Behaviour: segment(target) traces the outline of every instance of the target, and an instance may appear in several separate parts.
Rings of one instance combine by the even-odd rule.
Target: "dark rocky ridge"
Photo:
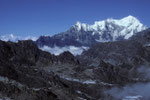
[[[29,40],[30,41],[19,41],[18,43],[6,42],[0,41],[0,78],[1,76],[0,83],[0,93],[4,96],[9,97],[16,100],[27,100],[25,99],[32,100],[57,100],[59,99],[64,100],[68,100],[78,97],[73,93],[70,92],[74,90],[69,89],[67,84],[63,83],[59,77],[52,72],[48,72],[48,73],[41,69],[39,68],[46,66],[48,65],[46,64],[69,63],[75,63],[76,65],[76,61],[71,54],[67,52],[57,57],[53,55],[50,54],[50,53],[39,50],[35,43]],[[67,57],[71,56],[71,59],[67,59],[63,60],[62,58],[66,55],[70,55]]]

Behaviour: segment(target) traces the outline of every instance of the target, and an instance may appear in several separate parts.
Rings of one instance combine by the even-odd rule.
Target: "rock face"
[[[128,39],[138,32],[139,32],[146,29],[146,27],[142,24],[141,24],[139,20],[132,16],[129,16],[119,20],[113,19],[109,19],[102,21],[97,21],[92,25],[90,25],[83,23],[78,22],[74,25],[68,30],[65,32],[60,33],[53,36],[52,37],[48,36],[41,36],[36,42],[37,45],[41,47],[45,45],[46,46],[52,47],[56,46],[60,47],[69,46],[87,46],[87,47],[91,46],[96,43],[99,42],[114,41],[119,40]]]
[[[98,79],[105,82],[106,83],[115,84],[124,85],[124,84],[136,82],[134,79],[139,76],[136,76],[136,68],[133,68],[133,66],[127,64],[123,64],[119,66],[114,66],[108,63],[106,63],[103,61],[101,61],[100,64],[97,69],[94,69],[95,78],[99,78]]]
[[[31,65],[35,63],[38,59],[40,51],[39,50],[35,44],[31,41],[25,41],[27,42],[20,41],[16,44],[11,42],[5,43],[7,42],[0,41],[0,47],[1,45],[0,54],[1,58],[0,60],[4,61],[8,61],[6,60],[16,63],[25,64],[25,63],[29,64],[30,63]]]
[[[42,69],[43,66],[47,66],[47,64],[67,63],[66,62],[66,60],[70,63],[76,63],[76,61],[71,54],[66,52],[59,57],[54,56],[49,53],[39,50],[35,43],[29,40],[30,41],[19,41],[18,43],[6,42],[0,41],[0,88],[0,92],[3,96],[8,97],[15,100],[43,100],[59,100],[57,99],[64,100],[68,100],[78,97],[73,93],[69,93],[69,91],[71,92],[72,90],[68,88],[68,84],[63,83],[59,77],[52,72],[48,72],[48,73],[43,70]],[[73,57],[71,59],[67,59],[63,60],[62,56],[66,56],[64,55],[71,56]]]

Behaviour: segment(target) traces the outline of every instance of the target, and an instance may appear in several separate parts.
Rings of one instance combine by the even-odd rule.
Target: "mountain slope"
[[[133,36],[131,39],[127,40],[118,41],[110,42],[101,43],[97,44],[92,47],[87,51],[83,52],[84,53],[80,56],[79,56],[83,62],[86,61],[86,63],[93,65],[95,65],[99,64],[99,61],[102,60],[106,62],[116,66],[126,63],[133,65],[138,66],[142,65],[144,63],[145,65],[147,61],[147,64],[150,60],[149,58],[150,54],[149,52],[150,34],[150,29],[147,29],[147,30],[137,33],[137,35]]]
[[[74,25],[68,30],[65,32],[60,33],[53,36],[52,37],[48,36],[41,36],[36,42],[37,45],[41,47],[45,45],[51,47],[60,46],[58,47],[71,46],[79,46],[77,47],[84,46],[88,46],[88,47],[98,42],[112,41],[119,40],[128,39],[138,32],[139,32],[146,29],[146,26],[142,25],[139,20],[132,16],[129,16],[119,20],[113,19],[109,19],[102,21],[98,21],[96,22],[92,25],[90,25],[83,23],[78,22]]]

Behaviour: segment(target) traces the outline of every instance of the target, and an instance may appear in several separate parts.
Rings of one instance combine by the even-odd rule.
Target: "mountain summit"
[[[139,32],[146,29],[146,26],[145,26],[136,18],[130,15],[124,18],[120,19],[119,20],[110,18],[102,21],[97,21],[92,25],[87,24],[79,22],[79,21],[68,30],[66,32],[62,32],[51,37],[46,36],[42,36],[36,41],[37,45],[41,47],[46,45],[47,46],[52,47],[56,46],[60,47],[69,46],[78,46],[76,47],[84,46],[88,46],[88,47],[94,44],[94,43],[101,42],[112,41],[128,39],[134,35],[138,32]]]
[[[107,19],[102,21],[97,21],[92,25],[87,24],[78,22],[72,27],[76,29],[74,30],[81,31],[91,31],[93,32],[92,35],[98,34],[99,35],[99,39],[97,39],[97,41],[101,40],[100,41],[106,40],[108,41],[113,40],[117,40],[121,37],[125,39],[128,39],[129,38],[135,33],[146,29],[146,26],[145,26],[141,23],[140,22],[138,19],[130,15],[124,18],[119,20],[110,18],[111,19]]]

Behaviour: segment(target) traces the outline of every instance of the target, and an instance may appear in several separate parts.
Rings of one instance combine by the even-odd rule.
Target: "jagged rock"
[[[35,43],[33,41],[29,40],[27,41],[20,41],[17,43],[0,41],[0,87],[0,91],[3,95],[4,96],[9,97],[16,100],[26,100],[24,99],[33,100],[68,100],[73,99],[78,97],[75,93],[69,93],[69,91],[73,91],[67,84],[62,81],[61,80],[59,76],[52,72],[47,72],[42,69],[42,67],[49,65],[49,67],[53,64],[63,63],[68,61],[73,63],[75,62],[74,57],[74,56],[67,52],[67,53],[62,54],[62,56],[58,57],[50,54],[50,53],[39,50]],[[67,58],[63,60],[64,59],[62,57]]]
[[[100,61],[100,64],[98,68],[94,69],[95,78],[97,78],[102,81],[106,83],[115,84],[123,85],[125,84],[135,82],[132,80],[134,77],[130,75],[132,73],[133,75],[132,67],[133,66],[131,66],[127,64],[123,64],[119,66],[114,66],[108,63],[103,62],[105,61]]]
[[[59,58],[61,62],[68,63],[72,63],[79,64],[79,61],[69,52],[67,51],[63,53],[58,56],[58,58]]]

